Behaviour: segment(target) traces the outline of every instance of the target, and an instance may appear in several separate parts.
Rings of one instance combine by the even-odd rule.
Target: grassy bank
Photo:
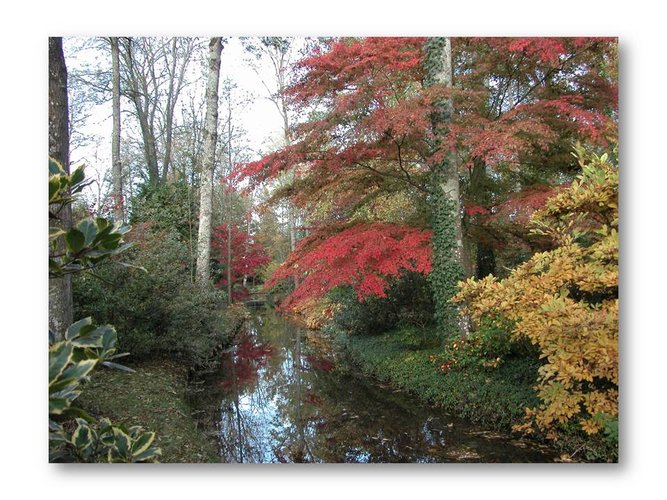
[[[338,338],[354,361],[365,373],[410,393],[431,404],[441,407],[444,412],[494,430],[510,432],[512,425],[522,422],[526,408],[535,406],[539,403],[534,389],[539,361],[530,358],[510,357],[496,369],[487,369],[480,367],[467,367],[465,371],[451,371],[441,374],[430,358],[441,353],[443,349],[421,346],[417,343],[406,342],[400,331],[392,331],[380,335],[362,336],[351,336],[340,334]],[[618,460],[617,447],[606,442],[599,436],[588,436],[571,426],[561,431],[558,441],[548,443],[561,453],[563,460],[605,462]]]
[[[132,425],[140,425],[157,433],[156,443],[162,450],[161,462],[184,463],[196,463],[219,462],[214,443],[197,428],[195,419],[191,415],[191,409],[185,401],[186,371],[181,365],[163,361],[152,361],[130,366],[137,372],[128,373],[115,370],[101,369],[96,372],[78,400],[81,406],[93,415],[109,417],[112,421]]]
[[[414,346],[407,346],[395,331],[379,335],[346,337],[345,345],[354,360],[367,373],[411,393],[433,404],[440,406],[447,413],[496,430],[507,431],[524,416],[524,408],[538,403],[533,388],[538,364],[534,359],[514,359],[494,370],[479,368],[469,369],[464,372],[452,371],[445,374],[439,373],[428,356],[440,354],[441,349],[435,348],[420,349]]]

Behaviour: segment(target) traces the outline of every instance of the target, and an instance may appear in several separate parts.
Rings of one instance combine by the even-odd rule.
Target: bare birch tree
[[[210,252],[211,236],[212,188],[215,165],[215,158],[217,139],[218,107],[218,91],[220,67],[220,60],[222,48],[222,37],[213,37],[209,43],[209,68],[206,91],[206,113],[204,137],[204,155],[200,187],[200,210],[197,253],[196,276],[198,283],[202,286],[207,286],[210,275]]]

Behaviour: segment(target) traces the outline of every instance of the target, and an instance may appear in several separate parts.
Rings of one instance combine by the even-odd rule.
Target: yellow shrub
[[[453,300],[462,304],[463,312],[475,320],[499,315],[514,322],[513,337],[526,337],[538,347],[545,364],[540,368],[536,387],[541,403],[538,408],[526,409],[526,422],[515,428],[528,432],[536,425],[553,437],[555,426],[571,421],[577,422],[585,432],[592,434],[600,431],[605,421],[618,418],[618,170],[607,155],[587,154],[578,146],[576,154],[583,171],[568,189],[551,198],[533,217],[533,232],[550,237],[556,246],[554,250],[535,254],[531,259],[514,270],[508,278],[499,281],[491,275],[481,280],[468,279]]]

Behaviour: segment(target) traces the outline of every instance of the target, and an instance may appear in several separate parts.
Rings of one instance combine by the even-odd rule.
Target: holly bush
[[[90,317],[74,322],[68,329],[64,340],[51,345],[49,351],[49,424],[50,462],[155,462],[161,454],[160,449],[152,446],[155,436],[154,432],[146,432],[139,426],[128,427],[114,424],[104,417],[98,421],[74,405],[92,371],[101,364],[122,369],[130,370],[110,361],[124,354],[116,354],[117,334],[111,325],[94,326]]]
[[[124,354],[116,354],[117,336],[115,329],[111,325],[95,326],[91,318],[87,317],[72,324],[67,330],[63,340],[51,344],[49,348],[49,449],[51,462],[156,462],[162,451],[152,445],[156,435],[137,426],[129,428],[111,423],[108,419],[103,418],[98,421],[73,404],[81,393],[85,383],[99,365],[128,370],[129,369],[110,361]],[[53,278],[85,271],[92,272],[96,266],[130,247],[122,241],[129,228],[121,223],[112,223],[102,218],[82,220],[70,228],[49,227],[50,256],[49,261],[49,277]],[[72,203],[87,183],[82,166],[69,175],[58,162],[49,158],[49,219],[57,219],[65,206]]]

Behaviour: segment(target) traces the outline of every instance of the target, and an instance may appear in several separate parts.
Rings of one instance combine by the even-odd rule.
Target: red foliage
[[[253,277],[261,267],[269,263],[270,259],[262,245],[254,241],[252,236],[232,225],[231,230],[231,267],[232,295],[236,299],[248,297],[248,291],[241,284],[244,277]],[[227,250],[228,230],[227,225],[223,224],[214,228],[211,246],[214,250],[214,258],[223,268],[222,278],[217,282],[215,286],[227,288]]]
[[[280,266],[265,286],[271,287],[281,280],[294,276],[302,278],[297,289],[283,302],[282,307],[290,309],[310,299],[321,297],[331,290],[341,285],[352,285],[356,291],[360,301],[371,295],[385,297],[388,284],[387,277],[397,276],[406,271],[412,271],[428,274],[431,269],[431,231],[405,227],[382,223],[374,223],[354,226],[344,229],[332,235],[332,228],[317,231],[300,241],[292,255]]]
[[[429,162],[438,162],[451,150],[463,152],[469,167],[476,158],[491,166],[499,162],[520,163],[522,157],[546,149],[567,131],[592,142],[603,143],[613,124],[609,111],[617,109],[617,84],[612,80],[600,75],[598,68],[612,50],[613,40],[593,38],[480,38],[452,39],[456,65],[454,89],[446,89],[441,86],[423,87],[422,38],[368,38],[340,40],[332,43],[326,52],[319,51],[296,64],[301,77],[287,92],[292,105],[306,113],[315,106],[327,112],[300,125],[294,135],[300,139],[292,145],[259,160],[239,167],[232,175],[235,180],[248,178],[256,183],[272,178],[297,165],[302,172],[317,179],[324,175],[381,166],[382,172],[400,178],[418,175]],[[434,155],[427,145],[431,136],[432,101],[445,96],[453,98],[456,113],[440,151]]]
[[[407,183],[422,193],[429,191],[429,168],[454,150],[462,161],[461,166],[471,168],[478,161],[492,168],[499,164],[516,166],[545,162],[544,153],[575,138],[601,144],[614,132],[617,103],[617,82],[604,71],[615,58],[614,40],[593,38],[453,38],[454,87],[424,86],[423,38],[367,38],[338,40],[297,63],[298,81],[286,92],[290,104],[304,115],[313,118],[295,128],[292,145],[236,169],[231,178],[236,181],[247,179],[254,185],[294,169],[298,174],[298,186],[280,193],[298,206],[307,206],[322,200],[334,200],[322,218],[322,226],[302,242],[271,280],[271,284],[291,276],[301,276],[302,282],[285,304],[287,308],[320,296],[338,285],[350,284],[360,297],[385,294],[388,276],[395,276],[405,269],[427,272],[430,268],[430,232],[387,224],[367,224],[341,230],[339,224],[373,195],[405,189]],[[455,111],[440,149],[433,151],[431,116],[434,100],[451,97]],[[492,217],[514,214],[520,221],[547,197],[546,190],[515,196]],[[466,208],[469,216],[482,216],[485,208],[473,205]]]
[[[491,217],[488,220],[489,223],[512,223],[526,225],[529,221],[534,212],[543,206],[548,198],[556,195],[561,190],[569,186],[569,182],[555,188],[542,185],[535,185],[510,197],[503,203],[493,208]]]

